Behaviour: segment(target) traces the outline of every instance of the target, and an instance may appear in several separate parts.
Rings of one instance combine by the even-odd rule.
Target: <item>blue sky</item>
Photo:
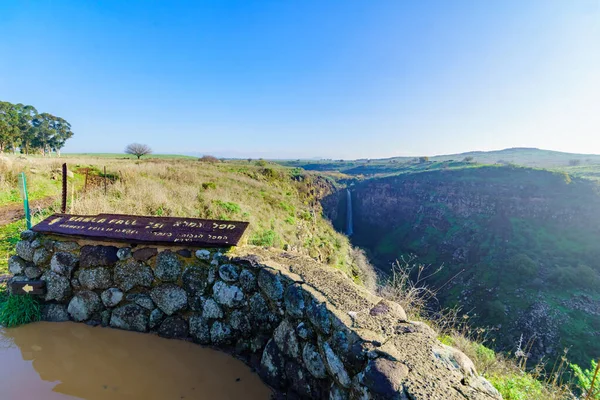
[[[75,135],[63,150],[69,152],[119,152],[130,142],[148,143],[158,153],[198,153],[225,156],[287,158],[314,157],[337,158],[387,157],[398,155],[429,155],[526,146],[573,152],[600,153],[600,0],[390,1],[317,0],[156,2],[152,1],[0,1],[0,100],[26,103],[71,121]]]

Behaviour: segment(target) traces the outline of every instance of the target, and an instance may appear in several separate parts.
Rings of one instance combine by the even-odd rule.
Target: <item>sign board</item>
[[[76,236],[89,239],[111,241],[124,241],[130,243],[147,243],[163,245],[184,245],[202,247],[224,247],[237,245],[249,222],[195,219],[193,218],[153,217],[112,214],[101,214],[93,216],[64,214],[54,214],[33,227],[32,230],[36,232],[50,234]]]
[[[45,282],[40,280],[34,281],[14,281],[10,282],[11,293],[15,295],[41,295],[45,294]]]

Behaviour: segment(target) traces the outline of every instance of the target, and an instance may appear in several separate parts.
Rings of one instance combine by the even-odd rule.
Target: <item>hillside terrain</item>
[[[569,348],[569,359],[584,363],[600,354],[600,291],[600,186],[592,181],[571,177],[563,172],[554,172],[511,166],[472,166],[463,168],[427,171],[359,181],[351,186],[354,226],[353,243],[368,250],[368,254],[378,268],[387,272],[395,260],[415,254],[420,262],[431,265],[431,272],[443,264],[442,270],[427,279],[427,284],[435,289],[443,307],[458,307],[473,315],[475,326],[491,328],[497,350],[515,351],[520,341],[530,344],[531,360],[555,359]],[[339,230],[345,230],[347,199],[344,191],[332,195],[324,201],[326,212]]]
[[[415,157],[397,157],[382,159],[336,160],[298,160],[280,161],[283,165],[328,173],[340,173],[351,176],[380,176],[404,173],[411,173],[429,170],[444,170],[468,167],[477,164],[492,164],[507,165],[511,164],[536,168],[550,169],[564,171],[574,176],[596,179],[600,179],[600,155],[567,153],[531,148],[513,148],[496,151],[478,151],[447,155]]]

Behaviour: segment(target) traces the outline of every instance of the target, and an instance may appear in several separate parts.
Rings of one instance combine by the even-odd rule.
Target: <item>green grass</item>
[[[4,274],[8,273],[8,258],[14,254],[14,247],[19,240],[20,232],[25,229],[25,220],[20,220],[4,226],[0,226],[0,274]]]
[[[133,159],[137,159],[137,156],[121,153],[63,153],[60,157],[71,158],[79,158],[83,157],[88,158],[100,158]],[[154,159],[161,159],[165,160],[174,159],[198,159],[198,157],[185,155],[171,154],[150,154],[152,155],[142,156],[141,160]]]
[[[6,327],[14,327],[32,322],[39,321],[41,317],[41,307],[38,299],[32,296],[9,295],[5,287],[0,287],[0,325]]]
[[[504,400],[521,400],[544,399],[543,386],[541,382],[530,375],[525,373],[513,373],[515,374],[503,375],[496,375],[488,376],[487,378],[492,384],[502,395]]]

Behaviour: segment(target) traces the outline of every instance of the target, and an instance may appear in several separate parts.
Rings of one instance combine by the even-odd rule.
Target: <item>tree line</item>
[[[41,154],[45,156],[53,151],[60,155],[60,150],[73,135],[70,124],[64,119],[48,113],[39,113],[34,106],[0,101],[0,153],[9,152],[15,153],[19,151],[25,154]]]

